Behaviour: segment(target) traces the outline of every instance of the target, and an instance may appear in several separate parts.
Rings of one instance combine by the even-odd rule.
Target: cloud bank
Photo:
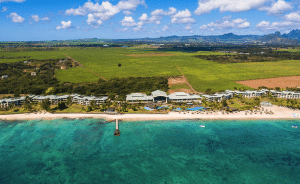
[[[247,11],[251,9],[256,8],[261,6],[267,2],[271,1],[269,0],[199,0],[198,4],[198,8],[196,9],[194,13],[197,15],[199,15],[209,13],[213,10],[218,8],[221,13],[228,11],[231,12],[236,12]]]
[[[238,19],[231,20],[231,16],[227,16],[222,18],[222,21],[218,21],[212,22],[206,25],[203,25],[199,28],[203,30],[209,29],[213,30],[218,29],[218,30],[231,29],[235,28],[236,29],[245,29],[249,27],[250,25],[250,23],[245,19],[238,18]]]
[[[72,9],[67,9],[65,12],[66,15],[83,16],[89,15],[88,16],[87,23],[92,26],[97,27],[103,23],[103,21],[105,21],[109,20],[117,14],[121,12],[121,11],[125,11],[123,13],[127,14],[131,14],[130,10],[135,10],[137,6],[141,5],[145,5],[145,2],[140,0],[125,0],[127,1],[121,0],[123,1],[119,1],[116,5],[112,5],[110,2],[106,1],[101,3],[100,5],[97,1],[97,3],[89,2],[84,3],[84,5],[79,7],[75,9],[71,8]]]

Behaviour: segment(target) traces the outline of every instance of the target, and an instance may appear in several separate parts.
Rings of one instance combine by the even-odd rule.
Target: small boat
[[[205,127],[205,125],[200,125],[200,127]]]
[[[296,126],[290,126],[293,128],[299,128]]]

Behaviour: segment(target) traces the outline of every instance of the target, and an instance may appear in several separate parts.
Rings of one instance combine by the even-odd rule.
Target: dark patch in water
[[[36,175],[40,173],[42,169],[46,166],[43,162],[39,161],[35,161],[31,160],[27,162],[25,166],[28,169],[26,169],[29,174]]]
[[[272,152],[270,153],[263,152],[259,153],[247,153],[245,154],[252,162],[253,163],[261,164],[262,163],[269,166],[270,167],[276,167],[274,168],[283,167],[289,167],[291,166],[297,168],[299,168],[294,171],[299,170],[296,172],[300,172],[300,154],[298,153],[282,153]]]
[[[220,141],[209,139],[208,139],[206,143],[205,144],[206,148],[208,149],[209,153],[213,153],[217,151],[218,150],[223,148],[222,145],[223,145]]]
[[[13,127],[21,123],[26,123],[26,121],[20,120],[14,121],[0,120],[0,128],[5,128],[9,126],[12,126]]]

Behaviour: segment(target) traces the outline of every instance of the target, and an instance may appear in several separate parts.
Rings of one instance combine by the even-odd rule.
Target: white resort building
[[[88,96],[84,96],[79,95],[72,97],[72,102],[83,105],[91,105],[89,104],[93,101],[95,101],[95,105],[98,105],[106,102],[107,99],[108,101],[108,97],[104,96],[102,97]]]
[[[133,94],[126,95],[126,101],[131,102],[137,102],[141,101],[146,102],[151,102],[153,101],[153,97],[151,96],[147,96],[146,94],[142,93],[131,93]]]
[[[220,94],[216,93],[217,94],[209,95],[203,95],[204,98],[209,102],[220,102],[224,99],[228,99],[227,100],[233,97],[233,94],[229,93],[224,93]]]
[[[1,108],[5,108],[9,106],[11,104],[15,105],[13,106],[22,105],[26,98],[27,97],[19,97],[17,98],[12,98],[4,99],[0,99],[0,106]]]
[[[37,102],[39,103],[47,99],[49,99],[52,104],[57,104],[60,102],[66,102],[69,97],[71,97],[72,102],[83,105],[90,105],[90,102],[94,100],[96,105],[104,103],[108,100],[108,97],[104,96],[103,97],[87,96],[80,95],[76,94],[71,94],[73,95],[67,95],[55,96],[57,95],[39,96],[32,95],[28,96],[35,102]]]
[[[272,93],[274,97],[288,99],[299,99],[300,97],[300,92],[286,91],[279,91],[271,90],[270,92]]]
[[[160,90],[155,90],[157,91],[153,91],[151,94],[153,98],[153,102],[167,102],[168,98],[168,96],[165,92]]]
[[[170,101],[175,102],[191,102],[199,100],[203,98],[198,95],[191,95],[187,93],[182,92],[178,92],[168,95],[163,91],[159,90],[155,90],[157,91],[153,91],[149,96],[143,93],[133,93],[126,96],[126,101],[129,102],[133,103],[140,102],[166,102]]]
[[[227,90],[223,93],[207,94],[200,95],[184,93],[185,92],[177,92],[167,95],[164,91],[158,90],[151,92],[151,95],[147,95],[143,93],[134,93],[126,95],[126,101],[130,103],[136,103],[141,102],[145,103],[152,102],[184,102],[188,103],[195,102],[200,102],[201,104],[203,98],[210,102],[220,102],[224,99],[228,100],[232,98],[236,95],[241,95],[245,98],[252,98],[259,97],[263,95],[271,94],[275,97],[279,98],[292,99],[300,99],[300,92],[286,91],[280,91],[263,89],[261,90],[249,90],[245,91],[231,90]],[[52,104],[57,104],[60,102],[66,102],[70,98],[73,103],[84,105],[90,105],[91,101],[95,101],[95,104],[98,105],[106,102],[106,101],[110,99],[106,96],[99,97],[91,96],[87,96],[76,94],[69,95],[59,95],[61,96],[53,95],[41,96],[31,95],[27,96],[34,102],[39,103],[47,99],[49,99]],[[25,100],[25,97],[20,97],[18,98],[0,99],[0,108],[7,108],[10,104],[17,105],[22,105]],[[261,106],[270,106],[266,102],[262,102]]]
[[[202,96],[201,98],[199,95],[191,95],[187,93],[181,92],[175,92],[175,93],[168,95],[169,100],[173,102],[191,102],[200,100],[201,103]]]

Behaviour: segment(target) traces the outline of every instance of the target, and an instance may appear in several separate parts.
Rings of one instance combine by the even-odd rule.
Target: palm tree
[[[207,104],[207,101],[204,97],[202,100],[202,104],[206,105],[205,106],[206,108]]]
[[[226,99],[223,99],[222,102],[221,102],[223,107],[229,106],[228,105],[226,101]]]

